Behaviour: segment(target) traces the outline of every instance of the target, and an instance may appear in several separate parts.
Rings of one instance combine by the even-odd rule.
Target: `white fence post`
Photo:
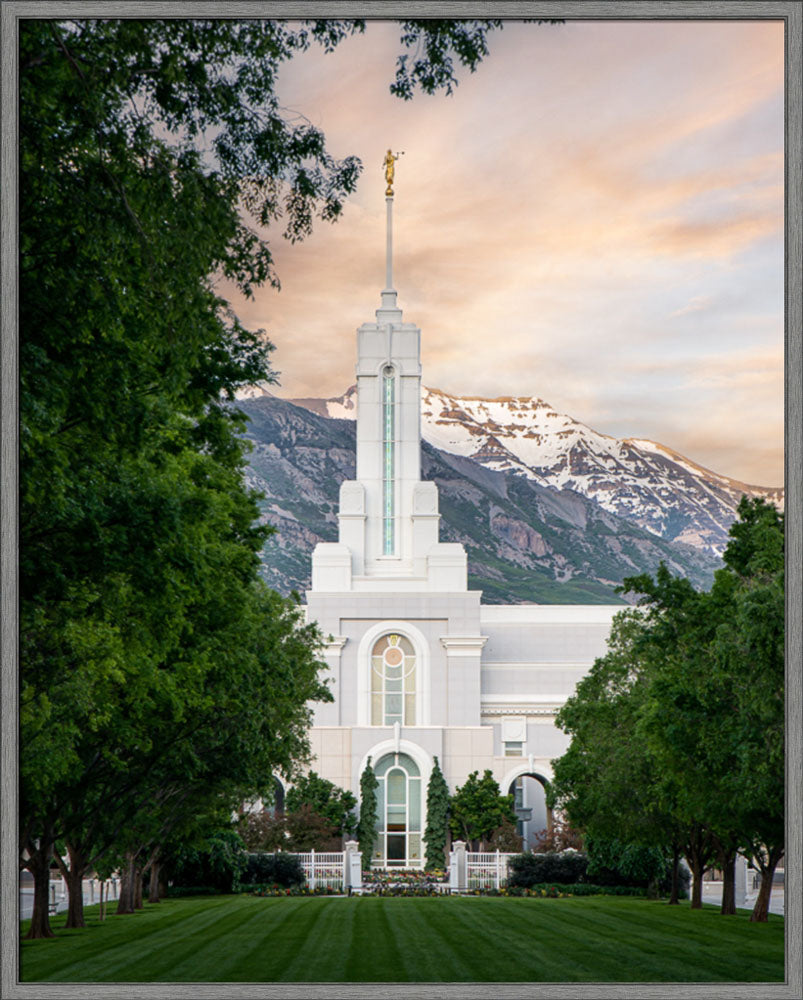
[[[450,885],[454,887],[458,892],[465,891],[468,887],[468,878],[467,863],[466,842],[458,840],[453,843],[452,862],[450,865]]]
[[[500,872],[500,851],[497,847],[496,854],[496,890],[499,891],[501,883]]]
[[[316,884],[315,875],[315,851],[313,848],[311,851],[311,866],[310,883],[310,887],[314,892]]]
[[[357,841],[351,840],[346,842],[345,846],[344,863],[344,889],[347,893],[351,890],[356,889],[362,890],[362,855]]]

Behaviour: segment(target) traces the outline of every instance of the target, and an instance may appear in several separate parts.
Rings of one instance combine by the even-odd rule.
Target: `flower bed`
[[[541,883],[528,888],[517,886],[511,886],[503,887],[498,890],[491,888],[469,890],[467,894],[472,895],[516,897],[549,898],[559,898],[575,896],[606,895],[633,896],[646,896],[646,889],[641,887],[623,886],[604,886],[582,883],[565,884],[557,883]]]
[[[443,870],[403,870],[371,869],[362,873],[362,895],[425,896],[439,895],[450,892]]]
[[[251,892],[252,895],[264,897],[267,896],[273,897],[294,896],[327,896],[344,895],[343,891],[329,886],[317,886],[313,889],[306,885],[300,886],[284,887],[277,884],[254,887]]]

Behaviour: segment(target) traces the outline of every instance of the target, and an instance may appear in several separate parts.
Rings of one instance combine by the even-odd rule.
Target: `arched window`
[[[416,725],[416,657],[412,644],[406,637],[395,633],[382,636],[374,645],[371,656],[371,725],[392,725],[397,722],[406,726]]]
[[[420,866],[422,857],[422,795],[420,769],[411,757],[403,753],[390,753],[381,758],[374,769],[378,781],[377,796],[377,840],[372,861],[382,867]]]

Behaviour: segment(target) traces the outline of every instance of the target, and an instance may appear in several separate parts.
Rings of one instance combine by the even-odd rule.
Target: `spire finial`
[[[388,149],[384,159],[383,164],[385,171],[385,178],[387,182],[386,197],[393,197],[394,192],[392,187],[394,179],[395,163],[401,155],[404,155],[404,151],[398,152],[394,155],[390,148]]]

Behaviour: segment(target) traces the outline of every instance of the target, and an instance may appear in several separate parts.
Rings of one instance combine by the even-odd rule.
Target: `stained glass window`
[[[379,639],[373,647],[371,658],[371,725],[392,725],[396,722],[409,726],[416,724],[416,657],[412,644],[406,637],[395,634],[388,634]]]
[[[383,532],[383,545],[382,550],[384,555],[393,555],[395,550],[394,525],[394,436],[394,404],[395,382],[393,366],[387,365],[383,370],[383,512],[382,516]]]

